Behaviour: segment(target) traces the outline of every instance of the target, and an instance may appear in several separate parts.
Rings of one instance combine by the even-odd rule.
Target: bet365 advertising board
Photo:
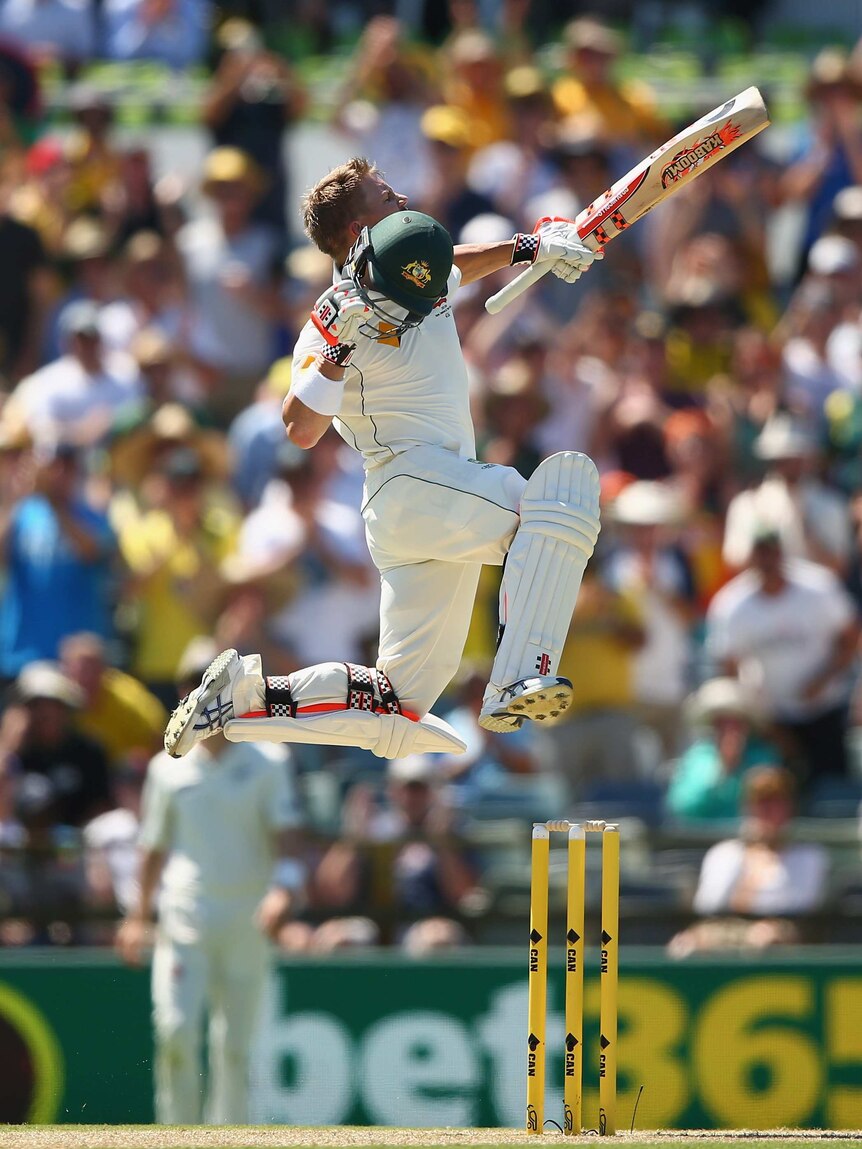
[[[371,1123],[413,1127],[521,1125],[525,1098],[526,1022],[526,957],[511,951],[478,950],[422,963],[388,954],[293,961],[276,967],[264,993],[261,1023],[253,1058],[251,1117],[254,1122],[314,1125]],[[862,1128],[862,954],[813,949],[746,963],[729,960],[670,962],[654,950],[621,952],[619,1040],[620,1128],[629,1128],[638,1096],[635,1128],[744,1127]],[[147,1122],[152,1120],[152,1056],[148,972],[124,970],[108,953],[56,951],[44,953],[6,952],[0,959],[0,1122]],[[563,1028],[562,952],[551,951],[548,1026],[548,1118],[562,1112]],[[598,992],[596,970],[588,968],[585,1038],[585,1119],[596,1120]]]

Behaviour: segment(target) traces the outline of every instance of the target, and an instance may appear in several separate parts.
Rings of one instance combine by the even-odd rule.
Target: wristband
[[[320,370],[320,359],[315,359],[311,366],[294,375],[291,385],[291,392],[304,404],[312,410],[319,414],[333,417],[339,414],[343,400],[345,384],[344,379],[335,380],[327,378]],[[318,354],[322,357],[322,352]]]
[[[328,345],[321,351],[321,356],[324,360],[337,366],[346,367],[351,361],[356,345],[339,342],[333,345]]]
[[[540,237],[535,233],[517,233],[514,238],[512,255],[510,265],[522,263],[534,263],[540,246]]]
[[[303,862],[295,858],[285,857],[277,860],[274,867],[271,882],[271,886],[293,891],[300,889],[304,884],[307,874],[307,867]]]

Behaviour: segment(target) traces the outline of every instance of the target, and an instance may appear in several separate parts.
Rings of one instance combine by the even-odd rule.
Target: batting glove
[[[353,348],[359,336],[360,330],[370,314],[370,309],[361,298],[357,287],[353,280],[345,279],[328,288],[317,300],[311,313],[311,320],[330,346],[343,345]]]
[[[568,282],[575,282],[585,270],[589,268],[595,260],[603,257],[603,252],[594,252],[582,243],[573,221],[560,218],[543,217],[537,223],[532,234],[520,233],[515,237],[511,264],[526,262],[535,263],[554,261],[550,270],[558,277]]]

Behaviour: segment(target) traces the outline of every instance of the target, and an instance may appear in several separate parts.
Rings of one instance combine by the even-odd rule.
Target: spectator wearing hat
[[[822,845],[795,841],[789,835],[795,807],[795,787],[792,775],[779,765],[763,764],[748,771],[743,782],[744,819],[738,837],[717,843],[704,856],[694,900],[694,911],[703,918],[676,936],[669,945],[670,956],[682,958],[698,952],[729,950],[759,951],[805,940],[804,916],[821,910],[826,902],[829,859]]]
[[[0,676],[12,677],[33,659],[51,659],[57,656],[59,644],[66,635],[83,629],[107,637],[113,632],[110,604],[111,566],[116,550],[115,536],[103,511],[95,507],[79,489],[79,454],[66,443],[37,450],[30,481],[33,487],[17,503],[4,507],[0,538],[5,564],[5,585],[0,602]]]
[[[138,367],[150,408],[154,410],[171,403],[180,403],[195,417],[205,422],[204,399],[195,375],[183,366],[181,349],[157,327],[144,327],[135,334],[128,350]]]
[[[443,224],[451,234],[458,235],[464,226],[475,217],[493,210],[491,199],[470,187],[467,178],[468,165],[472,144],[473,126],[464,111],[456,107],[439,104],[428,108],[421,117],[421,131],[428,144],[430,173],[426,186],[416,195],[417,206]]]
[[[301,81],[283,57],[267,50],[257,29],[246,20],[234,17],[223,22],[216,35],[221,55],[204,98],[203,118],[216,146],[238,148],[251,157],[261,170],[269,174],[270,184],[254,208],[253,220],[273,226],[282,237],[287,229],[285,213],[288,181],[283,143],[285,131],[301,117],[306,105],[306,93]]]
[[[100,307],[113,301],[118,288],[111,252],[110,236],[104,223],[89,216],[78,216],[68,221],[62,220],[56,251],[52,252],[64,278],[64,291],[55,301],[48,318],[43,339],[42,360],[49,363],[62,355],[65,350],[63,327],[64,312],[76,302],[86,301]]]
[[[577,213],[575,207],[568,211],[533,211],[529,204],[541,197],[556,194],[557,174],[548,146],[555,114],[546,80],[539,69],[529,64],[521,64],[508,70],[504,78],[503,87],[513,128],[510,137],[482,147],[471,158],[468,174],[469,186],[492,200],[494,211],[532,227],[536,216],[547,214],[573,217]]]
[[[178,445],[159,458],[153,478],[157,493],[151,508],[124,517],[119,526],[120,549],[130,573],[125,593],[137,612],[136,643],[130,670],[169,709],[176,704],[175,677],[181,654],[196,635],[209,632],[217,615],[225,587],[220,572],[221,563],[234,548],[238,523],[227,506],[209,503],[212,473],[205,456],[192,445]]]
[[[514,355],[490,376],[485,397],[480,450],[481,456],[487,462],[513,467],[523,474],[532,474],[544,457],[537,445],[538,428],[549,413],[549,405],[541,389],[536,367],[541,367],[541,357],[537,365],[529,356]]]
[[[386,792],[378,798],[365,784],[356,783],[348,793],[343,808],[344,836],[332,845],[319,862],[312,879],[312,897],[315,905],[343,909],[365,902],[376,895],[379,907],[393,910],[402,920],[457,914],[481,895],[478,861],[458,839],[456,813],[448,803],[441,785],[443,777],[431,756],[413,755],[388,762]],[[373,885],[372,858],[386,859],[387,883],[383,890]]]
[[[846,744],[851,679],[860,637],[859,617],[852,599],[833,573],[822,566],[786,559],[779,534],[770,527],[755,536],[747,569],[718,592],[707,612],[707,646],[722,673],[737,677],[765,715],[791,744],[793,757],[804,781],[809,784],[822,776],[846,777],[848,769]]]
[[[159,700],[133,677],[108,663],[106,642],[96,634],[83,632],[67,636],[60,644],[60,666],[69,679],[79,687],[83,701],[77,713],[77,728],[104,746],[111,766],[117,769],[124,763],[130,765],[135,760],[148,760],[160,746],[167,715]]]
[[[214,207],[214,216],[191,219],[178,233],[177,245],[188,285],[190,309],[188,349],[209,392],[209,403],[215,417],[224,425],[249,401],[255,386],[273,358],[275,329],[283,307],[276,285],[281,268],[280,241],[270,228],[252,221],[253,210],[266,186],[265,176],[251,158],[237,148],[215,148],[204,163],[202,190]]]
[[[780,761],[780,751],[767,737],[761,716],[750,694],[736,678],[714,678],[707,681],[686,701],[685,718],[694,739],[674,763],[666,799],[668,813],[678,819],[701,821],[731,820],[740,816],[746,775],[752,768]]]
[[[821,563],[840,574],[846,570],[850,555],[851,531],[848,504],[842,496],[827,486],[812,473],[812,464],[816,457],[817,445],[809,429],[797,419],[782,411],[768,420],[754,444],[754,455],[768,465],[768,472],[759,485],[735,496],[728,506],[723,547],[724,560],[730,568],[738,570],[748,563],[754,538],[759,531],[772,530],[777,534],[785,556]]]
[[[794,815],[795,787],[793,776],[779,765],[762,765],[748,772],[743,787],[744,821],[740,838],[717,844],[705,856],[693,906],[699,914],[733,913],[756,916],[798,915],[813,912],[821,906],[825,897],[828,872],[828,856],[820,844],[788,841],[787,831]]]
[[[141,402],[143,391],[137,365],[129,355],[105,350],[99,326],[100,310],[94,303],[80,300],[66,308],[61,319],[61,331],[65,352],[61,357],[22,380],[11,396],[10,402],[19,408],[35,441],[45,443],[61,439],[84,447],[104,442],[115,422]]]
[[[186,318],[183,288],[175,256],[169,243],[155,232],[142,230],[135,233],[123,247],[120,264],[122,283],[118,294],[102,308],[99,319],[101,333],[107,347],[132,353],[135,337],[146,328],[157,331],[170,342],[179,342]]]
[[[130,428],[116,432],[111,442],[109,455],[110,473],[115,492],[112,502],[112,520],[122,526],[129,515],[163,505],[166,488],[161,475],[163,462],[178,449],[187,448],[200,460],[205,477],[213,483],[218,482],[222,502],[231,503],[225,483],[230,472],[230,454],[223,434],[199,425],[186,405],[176,401],[161,403],[144,421],[136,420]]]
[[[69,208],[76,215],[83,213],[98,216],[102,212],[104,203],[118,186],[120,162],[112,137],[114,109],[108,96],[90,83],[79,81],[70,89],[68,99],[75,128],[66,145],[71,169],[71,178],[69,188]]]
[[[668,482],[688,511],[681,529],[680,541],[690,566],[696,602],[702,614],[714,594],[726,579],[727,574],[722,555],[724,520],[731,493],[737,490],[737,480],[731,466],[729,436],[722,422],[701,409],[689,408],[675,411],[669,415],[664,424],[666,454],[672,472]]]
[[[826,337],[826,360],[838,378],[840,387],[858,395],[862,389],[862,331],[860,327],[859,281],[858,275],[862,260],[862,186],[853,186],[844,189],[836,195],[833,205],[833,235],[822,238],[848,241],[855,251],[856,261],[846,258],[847,272],[839,275],[842,283],[852,284],[853,298],[842,300],[842,315]]]
[[[532,227],[536,215],[575,215],[575,211],[539,211],[526,220],[530,201],[554,191],[557,182],[554,164],[548,152],[548,140],[555,117],[553,105],[546,81],[540,70],[529,64],[520,64],[506,72],[502,82],[514,130],[510,137],[479,148],[471,158],[468,173],[468,185],[492,201],[494,211],[512,219],[522,219]]]
[[[103,30],[105,52],[108,58],[120,61],[140,59],[158,61],[178,70],[188,68],[201,62],[207,49],[212,11],[206,0],[161,0],[156,8],[146,0],[103,0],[100,16]]]
[[[830,395],[837,390],[854,386],[854,379],[860,374],[857,362],[859,340],[847,336],[857,325],[862,287],[862,256],[853,241],[838,235],[826,235],[816,240],[809,253],[807,274],[790,301],[776,333],[782,342],[783,394],[788,405],[818,428],[824,425],[825,408]]]
[[[467,117],[473,129],[474,146],[479,147],[512,138],[513,126],[504,85],[507,63],[504,53],[489,34],[477,27],[456,30],[441,51],[441,61],[444,73],[443,92],[445,103],[462,111]]]
[[[349,137],[358,151],[373,157],[379,170],[399,171],[399,190],[409,198],[420,197],[430,178],[428,147],[420,126],[423,112],[437,97],[430,57],[409,43],[403,24],[393,16],[380,14],[372,17],[366,24],[353,55],[347,77],[336,102],[336,126]]]
[[[633,658],[633,690],[643,724],[654,732],[660,742],[662,756],[667,759],[679,750],[681,704],[686,694],[693,655],[692,626],[697,616],[696,592],[690,561],[681,544],[680,531],[689,511],[679,492],[667,483],[636,481],[623,488],[606,514],[614,528],[610,549],[606,556],[603,572],[607,584],[636,604],[644,626],[644,640]]]
[[[588,118],[597,124],[598,133],[612,146],[641,145],[645,139],[660,142],[667,136],[666,125],[656,113],[652,93],[644,84],[619,84],[613,77],[613,67],[623,47],[620,36],[594,16],[582,16],[571,21],[564,30],[563,37],[567,52],[565,73],[553,84],[552,94],[558,115],[564,119]]]
[[[43,812],[45,823],[80,827],[90,818],[108,807],[110,794],[107,758],[100,744],[75,730],[75,715],[83,703],[82,693],[55,662],[38,660],[26,665],[15,680],[10,703],[3,717],[0,756],[13,761],[24,776],[39,775],[50,789],[50,809]]]
[[[803,269],[810,249],[829,223],[835,196],[844,188],[862,183],[862,131],[858,120],[859,103],[862,92],[858,64],[841,49],[830,47],[821,50],[812,62],[804,92],[810,111],[807,136],[796,159],[783,172],[780,181],[780,193],[784,199],[804,206],[806,219],[800,255]]]

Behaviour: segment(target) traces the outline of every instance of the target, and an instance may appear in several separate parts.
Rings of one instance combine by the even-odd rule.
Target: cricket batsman
[[[503,733],[520,727],[526,719],[551,724],[562,718],[571,701],[572,683],[556,674],[584,571],[599,534],[599,476],[591,459],[572,450],[545,459],[527,480],[512,468],[478,462],[468,400],[468,379],[451,305],[458,288],[508,266],[548,261],[555,276],[574,283],[598,256],[582,244],[572,221],[547,219],[501,243],[456,246],[437,220],[408,208],[371,162],[358,158],[332,170],[304,198],[306,233],[334,262],[333,286],[320,296],[294,348],[292,386],[282,411],[288,437],[301,448],[312,449],[331,424],[365,459],[363,512],[369,549],[381,579],[379,655],[374,668],[330,661],[285,676],[263,677],[260,657],[225,650],[208,666],[200,684],[177,706],[166,727],[165,748],[175,758],[220,729],[231,741],[293,741],[362,747],[388,759],[419,752],[462,752],[465,746],[450,725],[428,713],[460,665],[482,564],[505,565],[500,596],[500,636],[479,722],[487,729]]]

